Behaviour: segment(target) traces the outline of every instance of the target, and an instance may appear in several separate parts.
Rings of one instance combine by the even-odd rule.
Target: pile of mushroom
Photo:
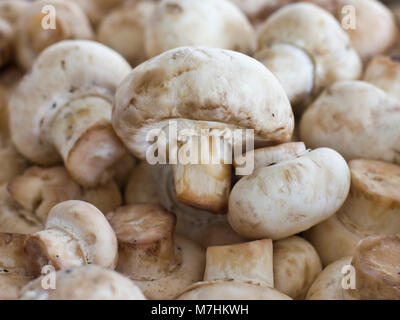
[[[393,1],[357,0],[0,0],[0,299],[41,300],[215,300],[253,299],[258,300],[343,300],[400,299],[400,59],[399,6]]]

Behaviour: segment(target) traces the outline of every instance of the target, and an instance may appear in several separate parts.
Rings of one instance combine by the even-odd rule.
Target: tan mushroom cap
[[[174,48],[186,46],[200,46],[220,48],[242,52],[246,54],[252,54],[255,48],[255,33],[251,25],[244,14],[234,5],[229,0],[162,0],[157,5],[148,23],[146,31],[145,40],[146,51],[149,57],[152,57]]]
[[[172,169],[171,166],[163,165],[151,165],[144,161],[132,170],[125,192],[125,200],[127,204],[149,203],[160,204],[168,210],[175,213],[177,217],[177,221],[176,232],[185,236],[206,247],[214,245],[222,245],[242,242],[244,241],[230,226],[225,215],[215,215],[207,211],[193,208],[179,202],[174,189]]]
[[[273,260],[274,268],[274,288],[294,299],[304,299],[310,287],[322,269],[321,261],[316,250],[309,242],[302,238],[297,236],[292,237],[274,242],[273,248],[274,254]]]
[[[39,0],[31,3],[21,14],[18,20],[18,28],[16,42],[16,58],[19,66],[26,70],[30,68],[38,55],[47,47],[59,41],[70,39],[89,39],[93,36],[91,27],[87,18],[82,9],[77,5],[69,1],[55,0]],[[42,12],[44,7],[50,5],[56,9],[55,22],[55,29],[43,29],[42,23],[48,12]]]
[[[97,37],[98,41],[105,44],[123,55],[132,66],[135,66],[147,60],[147,54],[144,47],[145,43],[145,33],[146,27],[156,5],[156,1],[146,1],[137,1],[125,2],[126,5],[120,6],[111,11],[101,22],[97,31]]]
[[[181,236],[174,236],[176,218],[174,214],[167,211],[161,206],[152,204],[139,204],[122,207],[107,215],[110,222],[116,233],[119,244],[119,257],[117,270],[132,279],[140,287],[147,298],[159,300],[172,299],[183,292],[186,287],[202,279],[204,271],[205,256],[202,248],[193,242]]]
[[[397,127],[400,122],[399,102],[380,89],[368,83],[360,81],[342,81],[334,84],[329,88],[307,109],[300,122],[301,137],[308,147],[313,148],[320,146],[333,148],[342,154],[347,160],[364,158],[369,159],[381,160],[389,162],[400,163],[400,132]]]
[[[88,265],[59,271],[55,273],[56,281],[56,289],[45,290],[42,286],[43,277],[38,278],[27,285],[22,289],[19,296],[20,300],[146,300],[140,289],[129,279],[114,271],[93,265]]]
[[[277,80],[261,63],[245,55],[236,52],[220,49],[196,47],[184,47],[168,51],[136,67],[118,88],[113,108],[113,126],[119,136],[131,152],[143,160],[151,144],[145,140],[149,129],[162,128],[168,124],[168,120],[179,120],[177,128],[213,128],[212,122],[228,127],[255,129],[256,138],[276,142],[288,140],[292,135],[294,124],[293,114],[287,97]]]
[[[95,207],[87,202],[76,200],[70,200],[58,204],[50,211],[46,223],[45,230],[30,235],[26,243],[26,250],[29,256],[32,270],[37,274],[41,267],[49,262],[57,269],[61,269],[88,264],[96,264],[107,268],[114,269],[117,263],[118,252],[117,251],[117,240],[115,234],[107,220],[101,212]]]
[[[313,93],[317,93],[322,89],[335,82],[340,80],[357,79],[362,71],[362,64],[360,59],[356,52],[352,47],[349,38],[338,22],[329,13],[315,5],[308,3],[298,3],[285,6],[270,16],[260,28],[258,39],[258,48],[262,49],[275,44],[289,44],[300,48],[306,52],[314,62],[315,73]]]
[[[233,229],[241,235],[251,239],[270,238],[274,240],[282,239],[308,229],[333,215],[342,205],[348,194],[350,186],[350,172],[347,164],[340,154],[329,148],[320,148],[304,154],[295,159],[280,162],[271,166],[260,168],[251,175],[242,178],[234,187],[230,195],[228,219]]]

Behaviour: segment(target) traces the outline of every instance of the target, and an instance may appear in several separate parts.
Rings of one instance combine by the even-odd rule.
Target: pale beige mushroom
[[[144,161],[132,170],[125,192],[125,200],[127,204],[148,203],[160,204],[168,210],[175,213],[177,217],[177,224],[176,228],[177,232],[191,239],[205,247],[213,245],[224,245],[238,243],[245,241],[238,234],[233,231],[229,224],[225,215],[215,215],[210,212],[190,207],[180,202],[177,198],[174,187],[172,167],[165,165],[151,165]]]
[[[10,99],[10,123],[12,139],[19,151],[31,161],[43,165],[53,165],[63,160],[69,173],[80,185],[91,187],[107,182],[115,173],[120,161],[125,163],[127,152],[110,125],[113,96],[117,85],[131,70],[130,66],[119,54],[99,43],[82,40],[68,40],[56,44],[46,49],[36,61],[30,73],[23,79]]]
[[[307,294],[307,299],[312,300],[400,300],[400,274],[398,268],[400,264],[400,236],[376,236],[366,238],[359,242],[353,257],[345,257],[331,264],[319,275]]]
[[[43,288],[42,283],[46,281],[45,276],[39,278],[29,283],[20,291],[19,300],[147,300],[140,289],[129,279],[114,271],[93,265],[89,265],[58,271],[54,274],[56,289],[51,288],[47,289]]]
[[[24,243],[26,239],[26,235],[4,233],[0,233],[0,300],[6,300],[17,299],[19,291],[29,282],[34,279],[29,270],[29,266],[27,262],[27,257],[24,251]]]
[[[25,249],[29,257],[30,268],[35,275],[39,275],[42,267],[51,264],[57,270],[90,264],[96,264],[107,268],[114,269],[117,263],[118,252],[117,251],[117,240],[115,234],[104,215],[95,207],[89,203],[77,200],[70,200],[58,204],[52,208],[48,215],[45,227],[45,230],[29,235],[25,245]]]
[[[188,205],[218,213],[225,213],[231,182],[231,165],[226,163],[224,152],[216,152],[217,148],[209,148],[197,159],[196,164],[184,163],[180,156],[185,147],[195,148],[197,139],[205,140],[201,130],[213,130],[222,132],[226,129],[254,129],[255,138],[267,142],[273,143],[290,140],[293,131],[294,119],[288,99],[275,77],[258,61],[240,53],[222,49],[199,47],[184,47],[168,51],[136,67],[126,79],[122,82],[117,91],[113,111],[113,127],[118,135],[132,153],[141,159],[148,159],[155,144],[147,136],[155,131],[166,135],[171,124],[175,123],[180,138],[185,130],[195,133],[190,137],[184,137],[183,141],[177,142],[179,151],[175,154],[173,148],[168,152],[169,160],[176,158],[174,176],[178,199]],[[219,141],[206,136],[205,147],[212,146]],[[204,158],[216,160],[213,162],[202,161]]]
[[[291,298],[277,290],[273,289],[274,282],[273,267],[273,248],[271,240],[267,239],[234,245],[210,247],[207,249],[206,264],[206,268],[203,281],[195,284],[187,288],[183,294],[177,299],[181,300],[222,300],[290,300]]]
[[[147,60],[147,54],[145,50],[145,37],[146,27],[156,5],[155,1],[147,0],[141,0],[139,1],[129,1],[124,5],[118,7],[109,13],[101,22],[97,31],[97,38],[99,42],[103,43],[113,49],[122,54],[133,67]]]
[[[119,246],[119,258],[116,270],[132,279],[141,289],[147,298],[159,300],[172,299],[183,292],[186,287],[202,279],[204,271],[205,258],[204,251],[201,247],[190,240],[175,234],[176,216],[159,205],[149,204],[139,204],[122,207],[106,215],[116,233]]]
[[[244,237],[251,239],[270,238],[274,240],[282,239],[308,229],[333,215],[342,205],[348,194],[350,186],[350,172],[347,164],[340,154],[330,148],[320,148],[303,154],[293,159],[279,162],[275,164],[257,169],[254,173],[239,180],[230,193],[228,219],[234,230]]]
[[[348,36],[337,21],[329,13],[315,5],[308,3],[297,3],[285,6],[270,16],[260,28],[258,36],[258,52],[255,56],[265,64],[280,81],[296,111],[300,114],[310,101],[326,87],[337,81],[357,79],[361,75],[362,65],[360,58],[352,46]]]
[[[31,3],[22,13],[18,19],[16,38],[16,59],[19,66],[27,71],[31,67],[37,57],[44,49],[57,42],[69,39],[90,39],[94,36],[88,20],[82,9],[77,5],[68,1],[58,0],[40,0]]]
[[[358,242],[363,238],[372,235],[393,235],[400,234],[400,166],[373,160],[354,160],[349,162],[351,174],[351,186],[349,195],[345,203],[336,215],[307,231],[304,235],[314,245],[318,252],[324,265],[326,265],[342,257],[353,255]]]
[[[334,84],[325,91],[305,112],[300,123],[300,136],[309,148],[315,148],[321,146],[332,148],[336,150],[348,160],[362,158],[380,160],[389,162],[400,163],[400,132],[397,127],[400,122],[400,105],[397,99],[373,85],[362,81],[342,81]]]
[[[316,250],[309,242],[302,238],[297,236],[295,236],[274,242],[273,247],[274,281],[274,288],[294,299],[304,299],[310,287],[322,269],[321,261]]]
[[[157,5],[147,26],[146,30],[145,41],[146,51],[149,57],[152,57],[174,48],[185,46],[201,46],[221,48],[238,51],[248,54],[252,54],[255,48],[255,33],[251,25],[244,14],[234,5],[227,0],[161,0]]]

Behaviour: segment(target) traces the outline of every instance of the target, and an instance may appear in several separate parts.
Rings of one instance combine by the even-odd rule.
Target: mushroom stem
[[[122,161],[127,152],[119,139],[114,132],[110,124],[112,107],[110,102],[101,97],[89,96],[72,101],[59,110],[52,123],[51,130],[51,139],[62,156],[67,169],[73,178],[80,184],[84,186],[91,187],[107,182],[113,175],[113,171],[118,161]]]

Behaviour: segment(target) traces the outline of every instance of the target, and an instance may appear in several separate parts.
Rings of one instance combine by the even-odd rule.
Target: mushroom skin
[[[266,66],[277,76],[295,108],[295,112],[300,114],[308,103],[326,87],[337,81],[357,79],[361,75],[362,67],[361,59],[351,45],[349,37],[334,18],[329,13],[315,5],[308,3],[297,3],[285,6],[270,16],[260,28],[258,35],[258,50],[263,50],[258,55]],[[296,78],[300,81],[294,85],[293,75],[296,70]]]
[[[326,265],[344,256],[348,256],[353,255],[358,242],[363,238],[374,235],[395,235],[400,233],[399,221],[400,211],[400,166],[384,162],[362,159],[364,160],[353,160],[349,162],[351,177],[351,185],[349,195],[345,202],[336,215],[305,232],[304,235],[315,247],[320,255],[324,265]]]
[[[146,51],[148,56],[152,57],[174,48],[186,46],[200,46],[220,48],[238,51],[250,55],[252,54],[255,48],[255,33],[251,25],[244,14],[234,5],[229,0],[161,0],[157,5],[149,21],[146,29],[145,42]]]
[[[181,234],[205,247],[216,245],[223,245],[243,242],[244,239],[234,232],[230,226],[225,215],[215,215],[210,212],[190,207],[180,202],[177,198],[173,181],[173,174],[171,166],[161,165],[151,165],[144,161],[132,170],[125,192],[125,202],[128,204],[147,203],[160,204],[168,210],[175,213],[177,217],[177,223],[176,230],[178,234]]]
[[[25,245],[25,249],[28,255],[31,270],[35,275],[39,275],[42,267],[49,264],[53,265],[56,270],[65,269],[72,267],[90,264],[96,264],[111,269],[116,267],[118,256],[117,240],[115,234],[107,220],[101,212],[94,206],[86,202],[78,200],[68,200],[60,203],[53,207],[49,213],[45,226],[45,230],[29,235]]]
[[[306,240],[297,236],[292,237],[274,242],[273,246],[274,282],[274,288],[296,300],[304,300],[309,288],[322,270],[321,261],[315,248]]]
[[[398,100],[375,86],[366,82],[358,81],[342,81],[334,84],[330,87],[317,99],[311,104],[302,117],[300,124],[300,134],[302,139],[309,147],[314,148],[321,146],[333,148],[339,152],[347,160],[364,158],[396,163],[400,163],[400,133],[397,126],[400,121],[400,108]]]
[[[56,281],[56,289],[43,289],[42,285],[43,277],[34,280],[25,286],[21,291],[19,295],[19,300],[147,300],[142,292],[132,281],[120,274],[114,271],[94,265],[88,265],[86,266],[76,267],[58,271],[55,273]]]
[[[139,1],[133,1],[125,3],[125,5],[120,6],[111,11],[101,22],[97,31],[97,40],[123,55],[132,66],[136,66],[148,59],[144,46],[145,46],[145,32],[146,28],[157,2],[145,0],[141,0]]]
[[[241,235],[250,239],[270,238],[274,240],[282,239],[308,229],[333,215],[343,204],[348,194],[350,186],[350,172],[347,164],[340,154],[330,148],[321,148],[306,153],[294,159],[280,162],[276,164],[257,169],[252,175],[244,177],[234,186],[230,195],[228,219],[233,229]]]
[[[147,298],[155,300],[173,299],[178,295],[188,286],[202,279],[204,271],[204,252],[201,247],[190,240],[178,235],[174,235],[176,216],[159,205],[149,204],[138,204],[120,208],[106,215],[116,233],[119,245],[119,258],[116,270],[127,276],[139,286]]]
[[[21,14],[18,20],[16,36],[16,59],[18,64],[22,69],[27,70],[31,67],[39,54],[46,48],[53,44],[63,40],[74,39],[90,39],[94,36],[88,20],[82,9],[77,5],[69,1],[53,0],[41,0],[30,3],[27,7]],[[44,29],[42,25],[47,13],[42,12],[43,8],[48,5],[52,6],[56,9],[55,22],[55,29]]]
[[[33,275],[30,272],[27,262],[27,258],[24,252],[24,242],[26,239],[25,235],[5,233],[0,233],[0,300],[12,300],[17,299],[19,291],[29,282],[33,279]]]
[[[35,62],[31,71],[21,82],[10,99],[10,125],[12,139],[18,150],[32,162],[47,166],[57,164],[62,158],[70,175],[82,186],[93,187],[106,182],[114,175],[120,161],[124,161],[127,152],[110,125],[113,94],[117,85],[130,71],[130,66],[118,53],[98,43],[84,40],[68,40],[57,43],[43,51]],[[42,76],[43,72],[47,74],[46,78]]]
[[[13,41],[13,30],[11,26],[6,20],[0,19],[0,67],[2,67],[8,63],[9,62],[12,55]]]

